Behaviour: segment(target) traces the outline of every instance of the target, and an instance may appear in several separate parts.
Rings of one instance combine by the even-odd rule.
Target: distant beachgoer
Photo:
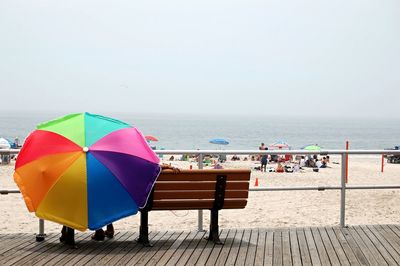
[[[259,150],[265,150],[265,144],[263,143],[261,143],[261,147],[260,145]]]
[[[260,147],[259,145],[259,150],[265,150],[265,144],[263,143],[261,143]],[[257,155],[256,160],[260,160],[261,159],[261,155]]]
[[[276,172],[281,173],[285,172],[284,168],[280,162],[278,162],[278,164],[276,168]]]
[[[328,154],[326,157],[326,163],[329,163],[330,162],[330,158]]]
[[[212,168],[215,169],[223,169],[223,167],[218,163]]]
[[[266,168],[268,161],[268,156],[267,154],[263,154],[261,157],[261,173],[262,171],[266,172]],[[268,150],[267,146],[266,148],[265,146],[264,150]]]
[[[305,156],[301,156],[300,162],[299,163],[299,167],[304,167],[306,163]]]
[[[315,164],[316,167],[319,168],[322,166],[322,162],[320,160],[316,159]]]
[[[169,159],[169,161],[174,161],[174,156],[172,155]]]

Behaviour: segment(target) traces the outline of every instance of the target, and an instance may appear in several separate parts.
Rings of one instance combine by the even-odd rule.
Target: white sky
[[[285,115],[303,115],[399,117],[400,75],[400,0],[333,0],[219,1],[127,1],[76,1],[0,0],[0,110],[90,112],[175,113]]]

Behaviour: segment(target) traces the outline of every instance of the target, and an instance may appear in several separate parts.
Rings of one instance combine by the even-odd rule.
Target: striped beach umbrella
[[[15,168],[14,179],[20,189],[29,211],[34,212],[40,218],[56,222],[81,231],[88,229],[95,230],[124,217],[138,213],[139,208],[144,207],[153,185],[160,172],[159,160],[156,154],[151,150],[144,137],[138,129],[118,120],[88,113],[80,113],[70,115],[38,125],[36,130],[32,132],[26,140],[17,159]]]

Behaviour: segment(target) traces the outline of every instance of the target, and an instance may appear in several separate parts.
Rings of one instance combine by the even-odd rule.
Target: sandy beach
[[[339,225],[340,192],[336,191],[328,191],[298,191],[276,192],[250,192],[247,208],[238,210],[221,210],[220,215],[220,228],[265,228],[288,227],[321,226]],[[399,222],[400,214],[400,190],[355,190],[346,192],[346,223],[350,225],[367,224],[390,224]],[[330,185],[340,185],[340,165],[331,162],[340,162],[340,158],[331,156],[330,168],[322,169],[318,172],[314,172],[310,169],[295,173],[262,173],[256,170],[252,170],[250,187],[254,187],[255,181],[258,177],[259,187],[303,186]],[[392,164],[385,164],[384,174],[380,172],[380,156],[350,156],[349,161],[349,185],[400,185],[399,171],[400,165]],[[11,194],[7,195],[0,195],[0,207],[2,211],[0,229],[0,233],[36,233],[38,229],[38,220],[33,213],[29,213],[20,194]],[[152,211],[149,216],[150,230],[159,230],[182,229],[193,230],[197,228],[197,211]],[[17,189],[12,177],[14,168],[13,163],[9,165],[0,165],[0,189]],[[121,220],[115,223],[116,230],[131,230],[138,231],[139,225],[139,214]],[[222,164],[224,168],[253,168],[260,165],[259,162],[249,161],[228,161]],[[191,164],[196,169],[196,162],[178,161],[165,161],[177,167],[188,169]],[[45,222],[45,232],[56,232],[60,231],[60,225],[50,222]],[[209,226],[209,212],[204,210],[204,229]]]

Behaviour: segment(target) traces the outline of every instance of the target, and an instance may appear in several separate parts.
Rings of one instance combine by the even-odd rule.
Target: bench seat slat
[[[190,200],[186,199],[184,200],[153,200],[152,210],[174,210],[187,209],[191,210],[198,209],[212,209],[214,202],[214,200]],[[237,209],[244,208],[247,203],[247,198],[241,199],[225,199],[224,202],[223,209]]]
[[[189,182],[181,181],[183,182],[175,181],[169,182],[165,181],[161,181],[157,180],[157,181],[154,188],[155,191],[164,190],[215,190],[216,182],[209,181],[201,182]],[[226,190],[248,190],[249,188],[249,182],[247,181],[232,181],[232,182],[228,180],[226,186]]]
[[[155,191],[154,194],[153,199],[155,200],[168,199],[207,199],[214,200],[215,198],[215,189],[213,190],[173,190],[159,191]],[[234,198],[247,198],[248,196],[248,190],[226,190],[225,193],[225,199]]]

